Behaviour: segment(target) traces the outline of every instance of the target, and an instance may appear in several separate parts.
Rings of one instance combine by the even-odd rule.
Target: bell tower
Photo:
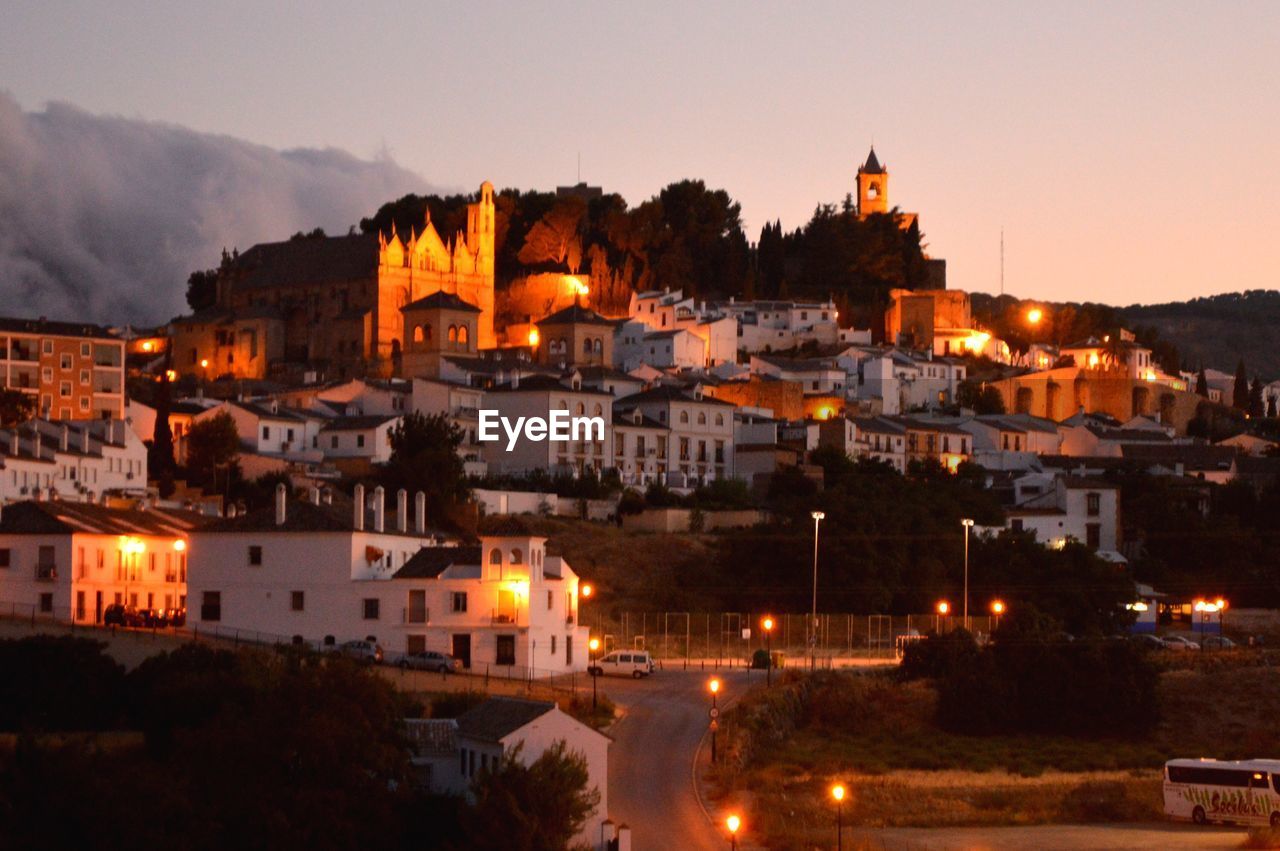
[[[857,211],[860,218],[875,213],[887,213],[890,208],[888,201],[888,191],[889,173],[880,163],[872,146],[865,164],[859,167],[857,174]]]

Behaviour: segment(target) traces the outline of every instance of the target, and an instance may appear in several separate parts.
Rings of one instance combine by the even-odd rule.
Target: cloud
[[[171,124],[91,114],[68,104],[52,103],[41,112],[24,112],[12,96],[0,91],[0,314],[114,323],[157,324],[185,311],[185,282],[191,270],[216,266],[222,249],[287,238],[296,231],[323,227],[328,233],[340,233],[384,202],[408,192],[430,191],[423,179],[386,159],[367,161],[337,149],[276,150],[230,137],[197,132]]]

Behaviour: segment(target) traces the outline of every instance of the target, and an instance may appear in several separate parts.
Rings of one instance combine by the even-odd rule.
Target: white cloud
[[[94,115],[67,104],[53,103],[40,112],[25,112],[8,93],[0,92],[0,314],[114,323],[157,324],[185,311],[185,281],[192,270],[215,266],[224,246],[244,248],[319,226],[331,234],[340,233],[385,202],[408,192],[430,191],[421,178],[386,159],[368,162],[336,149],[277,150],[225,136],[196,132],[179,126],[136,119]]]

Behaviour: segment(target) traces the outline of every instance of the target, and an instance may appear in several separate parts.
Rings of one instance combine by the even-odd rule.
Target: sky
[[[740,200],[750,239],[767,219],[800,227],[819,203],[841,200],[872,143],[891,173],[890,202],[920,215],[930,253],[948,260],[949,287],[998,292],[1003,228],[1005,290],[1022,297],[1131,304],[1280,286],[1270,235],[1280,232],[1280,3],[629,3],[146,3],[44,3],[2,3],[0,86],[29,115],[63,102],[92,115],[158,122],[278,149],[342,149],[380,169],[378,190],[473,189],[481,182],[546,190],[581,178],[639,203],[676,179],[700,178]],[[282,216],[280,229],[259,239],[280,238],[302,226]]]

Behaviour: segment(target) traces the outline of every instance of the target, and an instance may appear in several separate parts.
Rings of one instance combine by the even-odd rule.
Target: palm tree
[[[1118,332],[1105,337],[1101,352],[1102,361],[1112,368],[1121,369],[1127,364],[1130,351],[1133,347],[1132,343],[1126,340]]]

